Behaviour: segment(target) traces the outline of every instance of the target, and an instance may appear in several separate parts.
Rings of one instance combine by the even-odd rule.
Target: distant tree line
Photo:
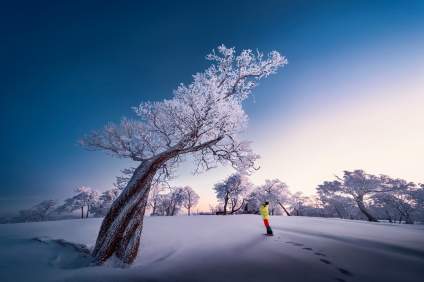
[[[85,219],[89,217],[104,217],[107,213],[115,199],[117,198],[129,180],[128,175],[132,173],[132,169],[124,169],[122,175],[117,177],[114,187],[101,193],[89,187],[81,186],[74,190],[74,195],[66,200],[61,204],[54,200],[49,200],[43,201],[35,205],[28,209],[20,210],[18,215],[14,217],[1,219],[0,223],[27,222],[32,222],[72,218],[76,218],[77,211],[80,219]],[[148,210],[151,216],[174,216],[180,213],[185,209],[188,215],[192,215],[192,209],[198,204],[199,196],[190,186],[177,187],[173,187],[165,185],[154,184],[150,192],[148,203]]]
[[[223,181],[214,185],[214,190],[219,203],[217,207],[211,207],[211,213],[224,215],[238,213],[257,213],[260,203],[266,201],[270,202],[270,211],[271,215],[334,217],[346,219],[353,219],[366,220],[374,222],[382,220],[393,223],[397,222],[410,224],[418,222],[424,222],[424,184],[416,184],[402,179],[394,178],[384,175],[373,175],[360,170],[345,171],[342,177],[336,176],[334,180],[326,181],[317,186],[315,195],[307,196],[300,192],[291,193],[285,183],[277,179],[267,180],[263,185],[255,186],[249,182],[247,176],[237,173],[233,174]]]
[[[216,214],[220,215],[241,214],[258,214],[259,206],[262,202],[269,201],[270,215],[329,217],[347,219],[366,220],[374,222],[382,221],[411,224],[424,222],[424,184],[416,184],[402,179],[381,175],[368,174],[362,170],[345,171],[341,177],[337,176],[332,180],[325,181],[317,186],[315,195],[307,196],[300,192],[292,193],[286,184],[279,179],[265,180],[264,184],[256,186],[250,182],[248,176],[240,173],[235,173],[215,184],[213,188],[219,204],[210,208],[210,212],[200,214]],[[104,217],[129,180],[128,176],[133,173],[133,169],[126,169],[121,176],[117,177],[114,187],[101,193],[89,187],[83,186],[76,189],[72,197],[65,199],[63,203],[59,205],[57,201],[51,200],[43,201],[28,209],[21,210],[16,217],[1,219],[0,223],[42,221],[69,218],[75,218],[78,213],[81,219],[91,217]],[[150,191],[148,202],[148,210],[151,216],[174,216],[184,211],[191,216],[193,207],[197,206],[200,197],[190,186],[176,187],[155,183]]]

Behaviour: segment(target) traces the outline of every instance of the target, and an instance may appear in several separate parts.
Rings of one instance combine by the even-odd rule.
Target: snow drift
[[[264,228],[259,216],[251,215],[233,216],[147,217],[139,256],[131,267],[124,269],[112,267],[108,265],[94,267],[89,265],[88,248],[92,248],[101,222],[101,219],[71,220],[50,222],[15,224],[0,225],[0,276],[2,282],[17,281],[421,281],[424,274],[424,226],[393,225],[382,223],[372,223],[333,219],[298,217],[271,217],[271,224],[275,233],[274,237],[263,236]]]

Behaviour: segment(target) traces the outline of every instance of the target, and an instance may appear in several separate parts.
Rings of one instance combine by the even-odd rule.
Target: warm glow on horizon
[[[298,190],[312,195],[317,184],[343,171],[361,168],[371,173],[380,174],[385,174],[418,182],[424,182],[421,163],[424,158],[424,113],[421,108],[424,103],[424,96],[414,87],[402,96],[396,95],[387,88],[385,99],[369,99],[368,103],[358,103],[349,108],[345,107],[338,109],[329,108],[326,114],[316,115],[312,114],[295,124],[287,134],[268,142],[258,145],[262,155],[261,165],[262,169],[251,179],[262,182],[267,177],[278,176],[289,184],[293,190]]]
[[[287,183],[292,191],[301,191],[309,195],[313,194],[317,185],[324,181],[333,179],[336,174],[341,175],[344,170],[363,169],[372,174],[385,174],[420,183],[424,182],[424,176],[422,172],[422,161],[424,157],[424,94],[422,88],[424,75],[423,70],[415,68],[412,76],[405,75],[383,83],[381,81],[373,82],[349,89],[350,85],[333,85],[333,91],[351,91],[346,95],[316,102],[311,100],[309,105],[304,105],[298,116],[291,116],[289,122],[287,117],[280,117],[284,120],[278,120],[278,115],[265,126],[253,125],[254,136],[249,138],[253,143],[254,150],[261,155],[260,170],[251,175],[251,180],[259,186],[265,179],[278,178]],[[232,173],[231,168],[220,168],[208,172],[204,175],[192,176],[183,172],[180,178],[175,181],[179,184],[191,183],[201,197],[198,210],[209,210],[209,204],[215,205],[216,201],[212,188],[214,183]],[[360,91],[360,95],[354,95],[353,91]]]

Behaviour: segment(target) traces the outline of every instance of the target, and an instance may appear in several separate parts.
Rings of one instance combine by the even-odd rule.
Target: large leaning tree
[[[124,119],[118,124],[108,124],[101,130],[93,132],[82,139],[81,143],[89,149],[103,150],[117,157],[128,158],[138,162],[138,166],[120,195],[114,202],[102,223],[92,255],[95,263],[101,264],[113,256],[124,264],[131,264],[137,256],[143,224],[143,220],[149,193],[152,182],[170,177],[174,169],[190,154],[197,163],[197,172],[214,167],[219,164],[229,163],[238,170],[248,170],[254,167],[255,160],[259,157],[250,149],[249,142],[241,141],[238,137],[247,124],[247,117],[242,107],[242,102],[247,98],[260,79],[276,72],[278,68],[287,64],[287,60],[276,51],[272,51],[266,56],[259,52],[244,50],[237,55],[234,48],[228,48],[222,45],[205,58],[213,63],[204,72],[195,74],[192,82],[188,85],[180,84],[174,92],[174,97],[158,102],[145,102],[134,108],[138,118],[134,120]]]

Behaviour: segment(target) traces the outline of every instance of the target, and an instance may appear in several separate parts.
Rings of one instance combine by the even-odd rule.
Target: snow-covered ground
[[[132,267],[123,269],[108,266],[96,267],[85,267],[89,258],[76,251],[76,247],[54,239],[61,239],[93,247],[101,219],[71,220],[49,222],[0,225],[0,282],[17,281],[244,281],[386,281],[423,281],[424,273],[424,226],[397,225],[330,219],[299,217],[271,217],[271,224],[275,233],[274,237],[263,236],[264,230],[259,216],[250,215],[238,216],[212,216],[148,217],[145,221],[144,236],[138,258]]]

